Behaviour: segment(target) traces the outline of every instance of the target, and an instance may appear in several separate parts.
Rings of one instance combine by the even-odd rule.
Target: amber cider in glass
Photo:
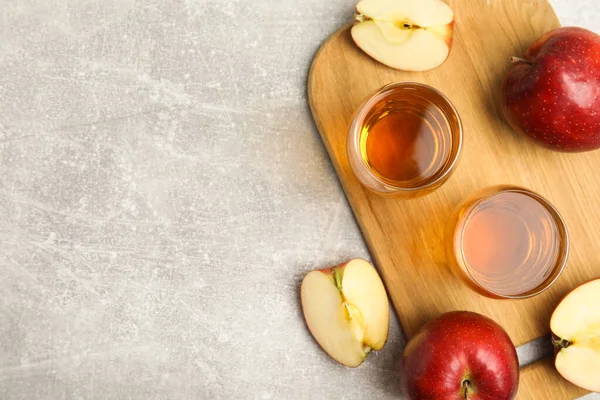
[[[352,168],[361,182],[371,189],[384,193],[408,192],[422,194],[427,191],[439,187],[452,173],[460,153],[462,141],[462,128],[458,114],[448,99],[435,89],[425,85],[414,83],[398,83],[386,86],[365,102],[356,114],[350,130],[348,141],[348,152]]]
[[[521,298],[533,296],[548,288],[558,277],[564,268],[568,255],[569,241],[567,228],[560,214],[550,203],[540,196],[526,189],[510,186],[501,186],[483,190],[461,205],[451,220],[448,228],[447,249],[449,261],[455,272],[475,289],[490,297],[505,298]]]

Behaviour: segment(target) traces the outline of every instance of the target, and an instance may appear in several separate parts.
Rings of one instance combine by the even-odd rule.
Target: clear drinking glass
[[[458,112],[446,96],[434,88],[423,84],[411,82],[402,82],[386,85],[371,96],[358,108],[350,125],[347,143],[347,153],[352,170],[360,182],[369,189],[379,194],[405,196],[411,197],[425,194],[439,187],[449,178],[456,167],[461,152],[463,137],[462,125]]]
[[[554,206],[541,196],[529,190],[515,186],[504,185],[483,189],[467,199],[457,207],[449,221],[446,233],[446,251],[449,265],[455,274],[475,290],[488,297],[506,299],[518,299],[532,297],[549,288],[558,278],[564,269],[568,258],[569,248],[569,234],[564,220]]]

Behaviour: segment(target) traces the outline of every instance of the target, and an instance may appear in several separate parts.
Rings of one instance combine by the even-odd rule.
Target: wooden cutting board
[[[536,38],[560,24],[548,0],[450,0],[456,15],[456,31],[450,57],[444,65],[433,71],[418,73],[396,71],[371,59],[352,43],[348,25],[335,33],[322,47],[316,56],[309,76],[308,93],[313,116],[367,242],[373,258],[383,278],[406,335],[410,338],[429,319],[450,310],[471,310],[491,317],[503,326],[517,346],[549,333],[549,319],[554,308],[565,293],[586,280],[600,276],[600,190],[600,153],[562,154],[540,148],[512,132],[503,120],[496,100],[501,80],[509,68],[511,55],[521,55]],[[542,194],[558,208],[567,222],[571,237],[571,253],[565,272],[551,289],[534,298],[518,301],[507,301],[488,299],[468,289],[448,270],[442,243],[443,229],[452,209],[464,198],[480,188],[505,183],[521,185]],[[416,81],[434,86],[447,95],[458,109],[464,124],[464,151],[457,171],[443,187],[423,198],[408,200],[381,197],[366,190],[353,175],[346,156],[346,134],[353,112],[365,98],[384,85],[395,81]],[[562,379],[554,371],[552,362],[544,361],[522,369],[519,399],[574,399],[586,393]]]

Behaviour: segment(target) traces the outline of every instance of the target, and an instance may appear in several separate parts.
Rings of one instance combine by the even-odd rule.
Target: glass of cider
[[[367,188],[379,194],[412,197],[423,195],[439,187],[450,177],[456,166],[461,152],[463,136],[462,124],[458,112],[446,96],[430,86],[412,82],[402,82],[386,85],[371,96],[358,108],[351,123],[348,135],[347,150],[350,165],[358,180]]]
[[[455,211],[449,222],[446,233],[446,250],[449,264],[456,275],[481,294],[494,298],[507,299],[520,299],[534,296],[549,288],[558,278],[566,265],[569,251],[569,236],[565,222],[554,206],[541,196],[526,189],[514,186],[503,185],[484,189],[464,201]]]

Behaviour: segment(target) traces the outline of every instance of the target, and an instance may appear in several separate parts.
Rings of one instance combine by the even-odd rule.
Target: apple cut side
[[[355,259],[339,266],[327,269],[312,271],[304,277],[301,288],[301,299],[304,316],[310,332],[325,352],[340,363],[349,367],[358,367],[366,358],[370,351],[382,349],[387,340],[389,327],[389,302],[384,286],[374,267],[365,260]]]
[[[564,378],[576,385],[590,391],[600,392],[600,280],[594,280],[575,289],[562,300],[552,315],[550,327],[554,336],[553,342],[557,351],[555,362],[556,369]]]
[[[355,44],[371,57],[384,64],[396,69],[410,71],[424,71],[433,69],[443,64],[449,55],[452,42],[454,26],[454,14],[451,8],[441,0],[363,0],[357,4],[355,18],[357,22],[352,28],[351,34]]]

